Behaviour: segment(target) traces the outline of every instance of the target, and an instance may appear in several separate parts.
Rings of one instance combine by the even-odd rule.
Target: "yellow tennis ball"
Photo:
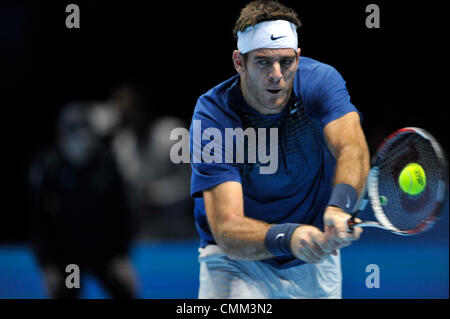
[[[425,173],[423,169],[419,164],[415,163],[409,163],[401,172],[398,179],[399,184],[401,189],[406,193],[412,195],[417,195],[421,193],[424,189],[426,185],[426,177]]]

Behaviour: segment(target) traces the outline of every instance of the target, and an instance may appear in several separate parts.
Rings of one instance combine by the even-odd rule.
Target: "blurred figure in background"
[[[93,130],[110,149],[118,166],[118,170],[124,181],[124,189],[127,206],[139,225],[138,236],[142,229],[142,219],[144,215],[142,202],[132,176],[139,175],[140,169],[140,161],[137,149],[141,143],[149,120],[144,111],[144,104],[141,96],[133,85],[125,84],[114,87],[107,101],[98,101],[93,103],[93,107],[89,114],[89,120],[92,126]],[[122,144],[120,148],[113,147],[117,139],[125,139],[126,143]]]
[[[142,96],[133,85],[124,84],[118,86],[113,89],[109,98],[105,101],[101,101],[93,103],[93,107],[89,114],[89,120],[95,133],[102,139],[109,143],[115,137],[117,133],[124,129],[131,130],[139,140],[144,135],[149,120],[147,114],[150,108],[145,106]]]
[[[110,144],[121,174],[126,183],[126,192],[128,205],[139,222],[138,239],[181,238],[192,238],[196,235],[192,213],[192,200],[189,193],[190,185],[190,166],[186,164],[174,165],[170,159],[170,148],[176,141],[170,141],[170,132],[177,127],[188,127],[179,118],[171,116],[157,117],[148,114],[144,110],[151,111],[151,107],[145,105],[137,89],[131,85],[121,85],[114,89],[109,99],[105,102],[99,102],[95,104],[90,116],[90,120],[94,129],[102,138]]]
[[[170,159],[170,150],[175,141],[170,141],[170,134],[173,129],[187,126],[180,119],[170,116],[166,116],[154,120],[148,128],[146,136],[139,145],[130,131],[123,131],[114,139],[113,148],[118,157],[118,161],[125,178],[128,182],[141,206],[141,226],[140,239],[167,238],[193,238],[195,234],[194,220],[192,213],[192,200],[190,196],[190,166],[186,164],[174,164]]]
[[[32,246],[43,272],[50,298],[76,298],[80,296],[80,289],[66,287],[65,280],[68,275],[65,271],[67,265],[74,264],[79,265],[81,277],[88,272],[96,277],[112,298],[134,298],[136,288],[135,275],[129,259],[129,248],[133,233],[133,225],[131,217],[124,200],[123,185],[114,160],[109,148],[102,144],[90,127],[88,119],[89,106],[78,103],[72,103],[63,108],[58,120],[57,142],[52,148],[43,152],[32,165],[30,171],[30,182],[33,202],[31,216]]]

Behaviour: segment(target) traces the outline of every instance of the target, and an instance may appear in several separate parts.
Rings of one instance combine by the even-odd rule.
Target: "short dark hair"
[[[247,27],[252,26],[265,21],[280,20],[285,20],[295,24],[299,29],[301,26],[301,22],[297,14],[294,10],[287,7],[275,0],[257,0],[247,4],[241,11],[239,17],[236,22],[233,31],[233,35],[237,40],[237,31],[244,31]]]

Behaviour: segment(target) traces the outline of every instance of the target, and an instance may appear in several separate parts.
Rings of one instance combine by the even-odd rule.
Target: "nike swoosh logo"
[[[283,233],[281,233],[277,235],[276,238],[276,239],[284,237],[286,235]]]
[[[348,195],[347,194],[346,199],[347,201],[345,206],[346,208],[350,208],[350,199]]]
[[[284,36],[274,37],[273,33],[271,36],[271,40],[275,41],[276,40],[282,38],[287,36]]]

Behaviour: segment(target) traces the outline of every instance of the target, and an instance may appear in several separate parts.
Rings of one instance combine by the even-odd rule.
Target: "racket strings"
[[[385,216],[394,227],[400,230],[410,230],[416,228],[435,212],[437,199],[435,198],[442,180],[442,168],[435,149],[429,140],[417,134],[404,134],[387,145],[378,160],[379,170],[378,183],[378,187],[380,191],[379,195],[383,200],[379,201]],[[422,166],[426,175],[426,187],[422,193],[415,195],[410,195],[401,190],[398,183],[398,177],[405,166],[410,163],[416,163]]]

